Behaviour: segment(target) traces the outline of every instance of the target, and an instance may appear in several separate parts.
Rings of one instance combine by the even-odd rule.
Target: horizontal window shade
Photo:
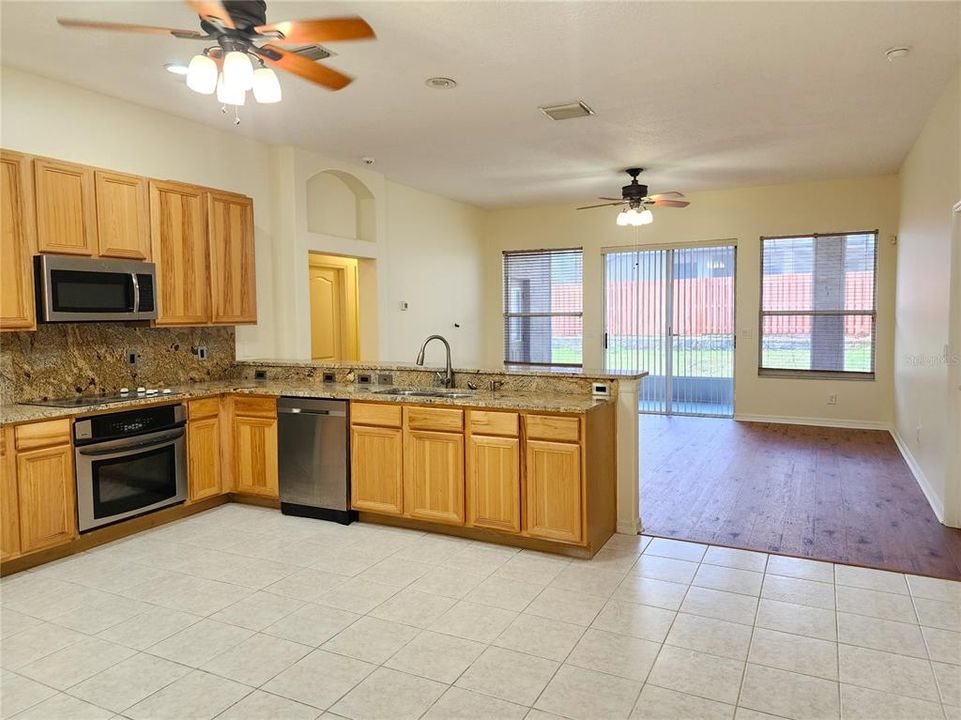
[[[581,250],[545,250],[532,252],[504,253],[504,330],[505,362],[509,364],[582,365],[583,287],[583,264]]]
[[[876,233],[846,234],[762,239],[761,338],[760,366],[761,370],[772,370],[870,374],[874,372],[876,259]]]

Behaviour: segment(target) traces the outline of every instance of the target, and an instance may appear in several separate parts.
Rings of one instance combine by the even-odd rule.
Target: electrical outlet
[[[263,369],[255,369],[255,380],[262,381],[267,379],[267,371]]]
[[[137,352],[129,349],[126,353],[127,362],[132,365],[138,365],[141,355]]]
[[[605,383],[596,382],[592,384],[592,395],[595,397],[610,397],[610,389],[609,385]]]
[[[838,401],[838,395],[836,394],[830,394],[828,397],[827,404],[830,405],[837,405]]]
[[[393,385],[393,377],[391,373],[378,373],[377,378],[377,385]]]
[[[369,373],[358,373],[357,376],[356,383],[360,385],[370,385],[372,382],[372,375]]]
[[[335,373],[331,372],[323,372],[323,383],[332,383],[336,382]]]

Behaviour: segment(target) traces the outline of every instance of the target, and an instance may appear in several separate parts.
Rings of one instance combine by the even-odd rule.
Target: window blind
[[[583,290],[583,266],[581,249],[565,249],[512,252],[505,252],[503,258],[504,282],[504,343],[506,364],[531,365],[582,366]]]
[[[760,323],[760,371],[767,374],[806,373],[873,377],[875,356],[877,231],[856,233],[762,238],[762,277]]]

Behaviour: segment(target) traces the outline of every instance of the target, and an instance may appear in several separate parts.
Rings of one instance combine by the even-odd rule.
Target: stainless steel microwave
[[[51,255],[37,255],[35,261],[38,316],[42,322],[80,322],[152,320],[157,318],[155,265],[149,262],[105,259],[96,259]]]

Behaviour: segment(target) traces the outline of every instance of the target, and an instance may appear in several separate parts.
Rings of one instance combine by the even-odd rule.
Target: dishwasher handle
[[[278,414],[287,414],[312,416],[346,417],[346,412],[341,411],[319,410],[311,410],[295,407],[289,408],[278,408]]]

